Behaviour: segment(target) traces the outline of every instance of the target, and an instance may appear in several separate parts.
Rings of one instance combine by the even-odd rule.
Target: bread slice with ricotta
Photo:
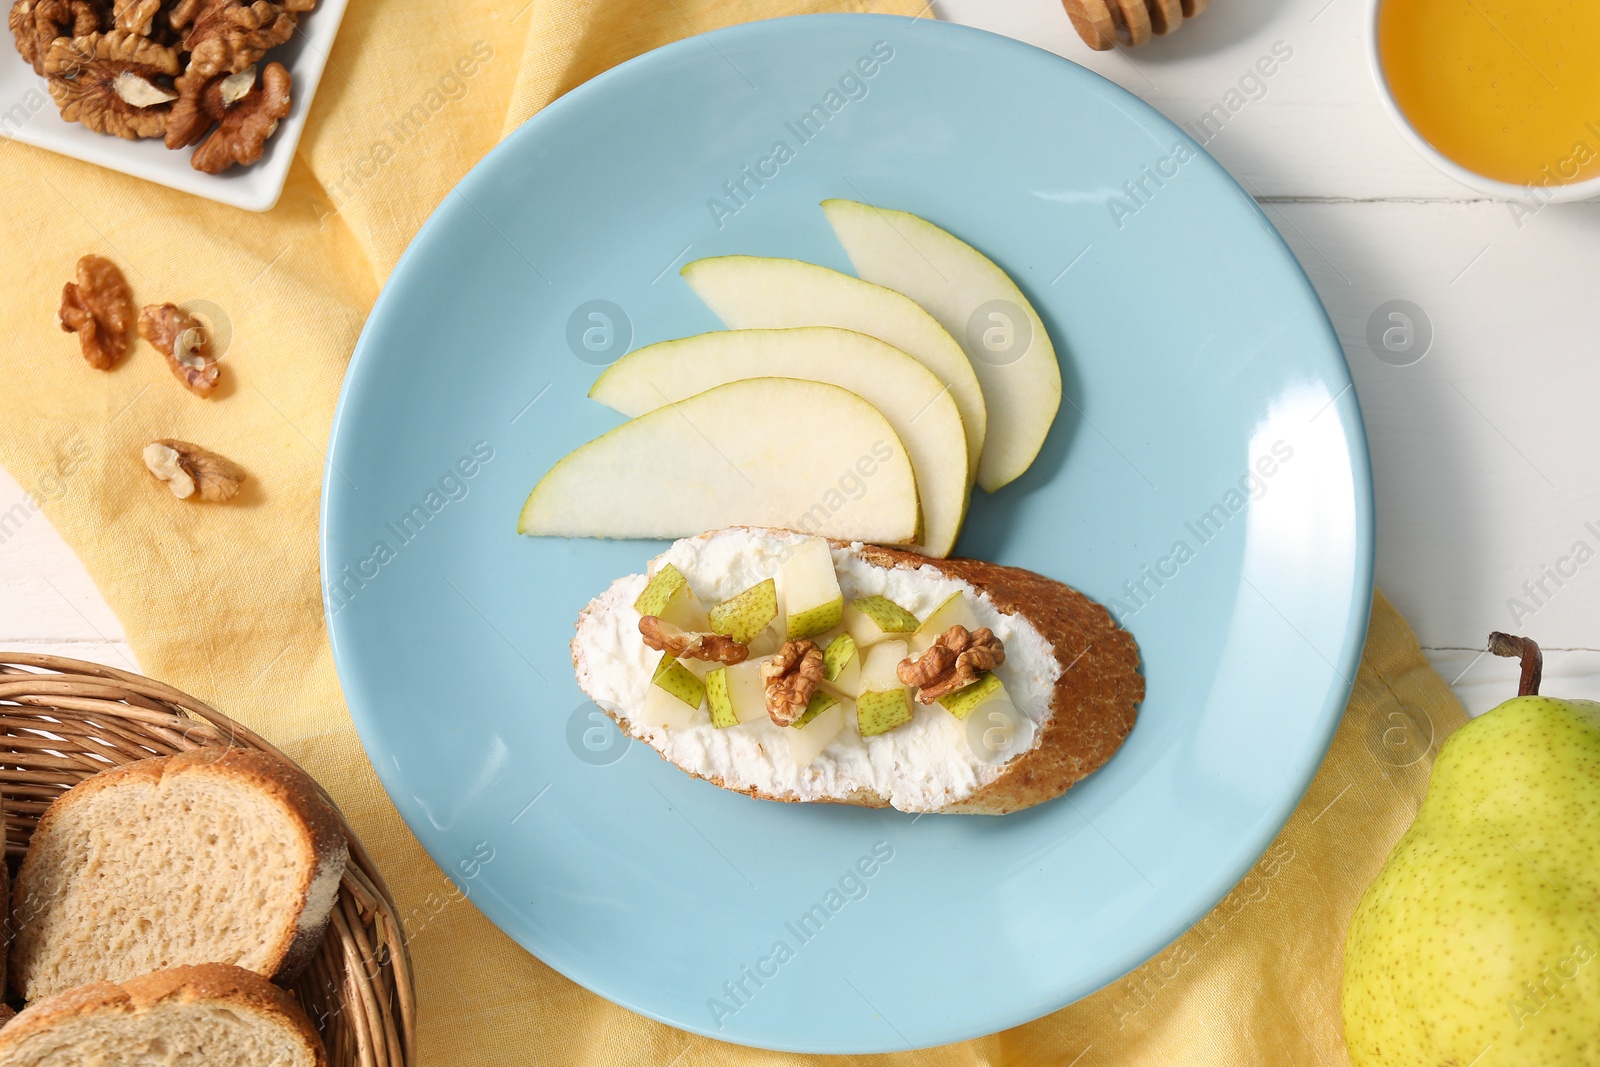
[[[347,858],[347,843],[339,817],[304,771],[285,761],[255,750],[207,748],[133,762],[87,778],[60,796],[41,817],[15,883],[11,985],[28,1002],[98,980],[115,981],[180,965],[223,962],[271,978],[288,979],[310,960],[330,919]]]
[[[33,1003],[0,1029],[0,1067],[78,1067],[101,1064],[122,1067],[173,1067],[177,1065],[226,1064],[230,1067],[327,1067],[326,1051],[308,1017],[288,994],[252,971],[220,964],[177,967],[115,983],[98,982],[54,994]]]
[[[841,803],[922,812],[1002,815],[1053,799],[1108,761],[1132,730],[1145,691],[1137,644],[1104,607],[1062,583],[1023,569],[966,559],[934,559],[882,546],[828,542],[844,602],[881,596],[923,621],[955,594],[962,594],[976,624],[989,629],[1004,646],[1005,660],[992,670],[1022,719],[998,752],[974,743],[981,729],[940,706],[915,703],[909,722],[869,737],[857,727],[843,730],[804,766],[792,758],[783,727],[759,717],[727,728],[713,725],[704,706],[689,723],[655,726],[640,717],[662,654],[643,642],[635,602],[651,578],[668,564],[681,573],[700,604],[718,605],[778,573],[800,544],[815,539],[787,530],[735,527],[681,540],[651,562],[647,572],[619,578],[580,613],[571,647],[576,677],[582,690],[624,730],[688,773],[729,789],[772,801]]]

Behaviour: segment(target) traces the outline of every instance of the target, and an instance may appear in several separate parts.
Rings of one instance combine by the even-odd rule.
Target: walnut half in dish
[[[8,21],[18,53],[43,77],[64,119],[123,139],[162,138],[169,149],[199,146],[190,158],[195,169],[212,174],[260,161],[265,144],[291,110],[290,75],[281,62],[259,67],[270,50],[288,41],[297,31],[299,16],[314,9],[317,0],[11,0]]]
[[[58,38],[49,45],[43,61],[49,89],[65,120],[78,122],[95,131],[129,139],[156,137],[164,133],[171,104],[177,97],[170,80],[179,70],[177,51],[126,31],[115,30],[76,38]]]
[[[246,166],[260,160],[267,142],[292,107],[290,74],[281,63],[269,63],[261,74],[260,85],[255,85],[254,67],[237,75],[217,76],[205,85],[191,105],[182,99],[174,106],[173,127],[169,132],[167,147],[176,147],[205,138],[190,158],[192,167],[205,173],[218,174],[237,164]],[[215,130],[204,136],[215,122]]]
[[[91,0],[15,0],[10,10],[8,21],[19,53],[40,76],[45,75],[44,58],[52,42],[59,38],[81,38],[108,28],[104,4]]]

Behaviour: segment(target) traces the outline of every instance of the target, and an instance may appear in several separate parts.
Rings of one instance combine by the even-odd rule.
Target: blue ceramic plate
[[[1272,227],[1231,178],[1177,129],[1128,93],[1059,57],[981,31],[885,17],[817,16],[748,25],[682,41],[607,72],[546,108],[469,173],[421,231],[377,302],[350,368],[330,447],[322,543],[329,619],[341,680],[371,761],[413,832],[488,917],[547,964],[618,1004],[685,1029],[756,1046],[820,1052],[884,1051],[951,1042],[1028,1021],[1105,986],[1161,949],[1227,894],[1279,832],[1324,754],[1357,670],[1371,594],[1372,503],[1360,415],[1339,346],[1313,290]],[[698,782],[618,735],[576,687],[567,652],[576,613],[617,575],[639,571],[662,543],[519,538],[514,529],[526,492],[557,459],[620,421],[585,395],[601,365],[631,347],[719,327],[676,272],[690,258],[732,253],[796,257],[850,270],[817,204],[839,196],[913,211],[967,239],[1007,269],[1035,303],[1060,352],[1067,401],[1037,463],[1014,485],[974,500],[959,552],[1043,572],[1110,604],[1141,644],[1149,693],[1132,736],[1111,763],[1060,800],[1000,819],[763,803]]]

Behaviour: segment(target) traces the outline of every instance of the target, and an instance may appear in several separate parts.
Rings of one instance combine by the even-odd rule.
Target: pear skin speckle
[[[1355,1067],[1591,1067],[1600,1063],[1600,702],[1528,696],[1511,699],[1457,731],[1441,748],[1420,813],[1358,905],[1346,941],[1342,1008],[1348,1053]]]

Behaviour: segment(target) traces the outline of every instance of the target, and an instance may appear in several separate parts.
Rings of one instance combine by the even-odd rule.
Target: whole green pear
[[[1342,1008],[1347,1048],[1355,1067],[1593,1067],[1600,1064],[1600,702],[1525,695],[1511,699],[1462,727],[1442,747],[1420,812],[1357,907],[1346,943]]]

